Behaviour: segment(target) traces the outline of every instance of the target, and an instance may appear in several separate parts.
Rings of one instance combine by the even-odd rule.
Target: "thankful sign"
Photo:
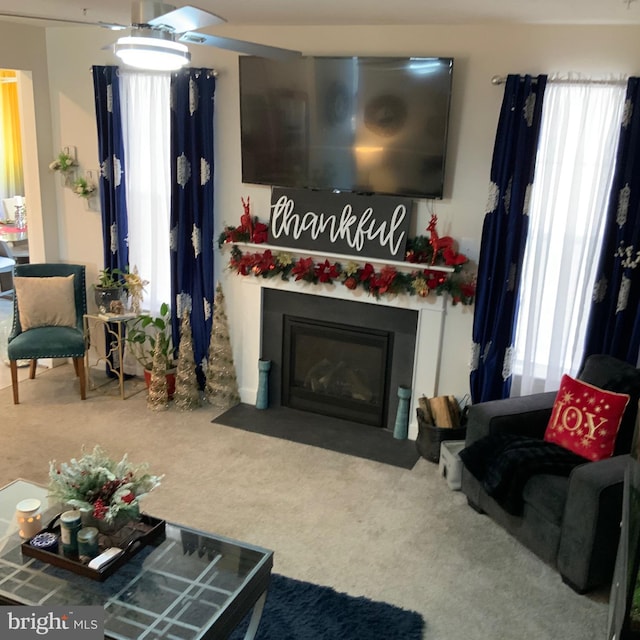
[[[269,244],[301,249],[305,249],[402,261],[404,257],[409,228],[412,199],[373,195],[369,196],[347,193],[339,193],[277,188],[272,188],[269,236]]]

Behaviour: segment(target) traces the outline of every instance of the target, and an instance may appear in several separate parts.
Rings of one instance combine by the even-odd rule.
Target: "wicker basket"
[[[418,434],[416,441],[416,447],[421,456],[432,462],[439,462],[440,456],[440,447],[442,442],[448,440],[464,440],[466,433],[466,426],[462,426],[458,428],[445,428],[434,426],[426,421],[422,409],[417,408]]]

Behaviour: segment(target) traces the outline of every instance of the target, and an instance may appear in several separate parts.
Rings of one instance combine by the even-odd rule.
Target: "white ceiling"
[[[640,24],[640,0],[376,0],[248,0],[191,0],[194,5],[223,17],[232,25],[380,25],[504,23],[571,24]],[[130,0],[20,0],[0,0],[0,11],[19,12],[42,16],[80,20],[115,22],[128,24],[130,20]],[[176,1],[177,6],[188,3]]]

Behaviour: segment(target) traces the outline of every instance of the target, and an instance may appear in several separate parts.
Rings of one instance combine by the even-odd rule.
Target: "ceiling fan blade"
[[[301,56],[301,52],[297,51],[229,38],[199,33],[187,32],[178,38],[179,41],[189,43],[215,47],[260,57],[278,59],[288,59]]]
[[[16,12],[0,12],[0,18],[5,17],[32,20],[37,20],[49,22],[54,22],[68,24],[74,24],[88,26],[99,26],[114,30],[127,29],[125,25],[114,23],[98,22],[78,20],[67,18],[62,18],[47,16],[41,16],[29,14],[24,14]]]
[[[226,22],[226,20],[214,14],[189,5],[186,5],[152,19],[148,20],[148,24],[157,28],[165,28],[176,33],[182,33]]]

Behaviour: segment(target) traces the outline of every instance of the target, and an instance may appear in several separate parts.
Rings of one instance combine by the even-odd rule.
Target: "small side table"
[[[111,382],[110,380],[98,385],[92,385],[90,373],[91,369],[104,362],[106,369],[111,372],[118,381],[121,399],[125,399],[143,390],[144,385],[142,385],[127,396],[125,392],[125,377],[123,362],[124,358],[124,343],[127,322],[135,318],[136,314],[120,314],[99,313],[95,314],[84,314],[83,319],[84,333],[86,346],[85,357],[86,372],[89,390],[94,390]],[[105,331],[105,343],[107,335],[111,338],[110,345],[106,346],[104,354],[98,353],[92,357],[91,350],[91,332],[102,326]]]

